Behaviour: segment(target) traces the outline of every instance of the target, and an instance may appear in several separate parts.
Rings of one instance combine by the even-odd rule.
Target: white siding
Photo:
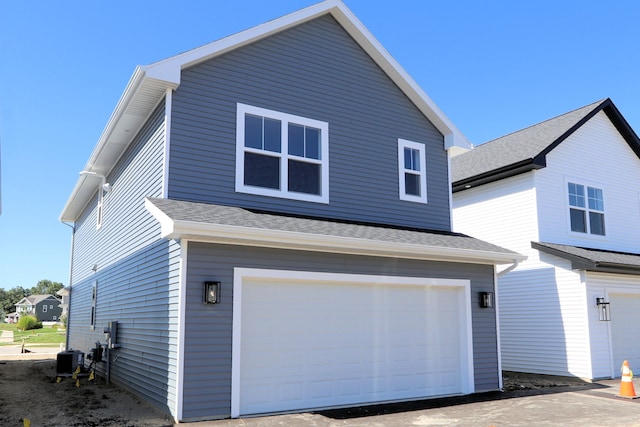
[[[600,112],[547,155],[547,167],[536,173],[536,186],[539,195],[540,241],[630,252],[640,252],[640,201],[635,184],[640,182],[640,160],[623,139],[603,112]],[[569,233],[566,180],[596,186],[603,190],[605,214],[606,237],[582,235]]]
[[[519,268],[499,278],[499,304],[501,328],[501,344],[503,369],[508,371],[529,372],[557,375],[566,375],[584,378],[591,378],[589,350],[588,329],[585,319],[585,287],[579,274],[571,270],[570,263],[559,258],[543,255],[541,263],[533,268]]]
[[[619,375],[619,362],[615,357],[613,337],[625,323],[600,322],[595,304],[596,296],[617,297],[640,292],[635,276],[597,275],[572,270],[569,262],[531,249],[531,241],[545,242],[640,253],[640,196],[630,183],[640,182],[640,161],[603,112],[599,112],[546,156],[547,167],[528,173],[454,194],[453,229],[514,250],[530,257],[516,268],[498,279],[498,302],[500,313],[502,361],[505,370],[599,378]],[[569,233],[567,181],[593,186],[604,191],[606,237]]]
[[[453,231],[464,233],[483,240],[490,242],[526,255],[532,254],[531,241],[538,240],[535,190],[533,186],[534,181],[531,173],[517,176],[460,192],[454,193],[453,208]]]

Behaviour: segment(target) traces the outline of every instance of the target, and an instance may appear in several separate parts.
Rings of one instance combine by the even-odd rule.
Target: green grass
[[[17,330],[17,326],[16,324],[12,324],[1,322],[0,323],[0,331],[6,330],[15,331]]]
[[[61,343],[65,343],[66,337],[66,332],[64,329],[60,329],[48,327],[42,327],[44,328],[25,331],[18,331],[15,324],[11,325],[3,323],[0,326],[0,330],[13,330],[14,334],[14,342],[1,344],[0,345],[10,345],[21,344],[24,339],[25,344],[49,344],[56,345]]]

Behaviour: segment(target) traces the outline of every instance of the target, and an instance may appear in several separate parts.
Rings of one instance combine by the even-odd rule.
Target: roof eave
[[[146,198],[145,203],[146,208],[161,224],[161,237],[168,239],[197,241],[201,242],[236,245],[322,252],[428,260],[485,264],[509,264],[525,260],[527,257],[521,254],[425,245],[326,235],[296,232],[250,227],[234,226],[172,219]]]
[[[504,179],[546,167],[546,158],[543,156],[533,159],[529,159],[481,174],[456,181],[452,183],[452,192],[454,193]]]
[[[99,175],[107,176],[121,156],[131,143],[150,115],[164,97],[168,89],[175,89],[179,83],[169,80],[162,80],[148,75],[145,67],[137,67],[129,81],[83,170]],[[97,186],[94,180],[95,175],[82,175],[78,179],[74,188],[59,218],[62,222],[75,222],[91,198],[97,192]]]

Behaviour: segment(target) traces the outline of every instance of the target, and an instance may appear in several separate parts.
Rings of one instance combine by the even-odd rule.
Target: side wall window
[[[568,187],[569,214],[570,216],[570,228],[572,232],[589,234],[603,236],[605,235],[604,208],[603,193],[602,189],[569,182]]]
[[[90,327],[92,330],[95,329],[96,313],[97,290],[97,288],[98,282],[96,281],[93,286],[92,289],[92,300],[90,318]]]
[[[329,162],[328,157],[328,123],[288,114],[237,103],[236,154],[236,191],[240,192],[315,202],[329,203],[328,177]]]
[[[426,159],[425,148],[424,144],[401,139],[398,140],[399,198],[402,200],[423,203],[427,203]]]

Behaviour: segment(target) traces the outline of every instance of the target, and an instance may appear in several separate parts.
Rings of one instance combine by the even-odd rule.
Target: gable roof
[[[180,84],[182,70],[290,28],[325,15],[331,15],[391,79],[444,136],[445,149],[470,149],[471,144],[417,84],[343,3],[339,0],[327,0],[301,10],[200,47],[149,65],[137,67],[109,120],[83,171],[90,172],[81,175],[60,216],[61,221],[75,221],[97,189],[99,178],[108,175],[153,110],[164,97],[167,91],[176,89]]]
[[[321,219],[296,217],[235,207],[155,198],[147,198],[144,205],[161,224],[161,237],[172,239],[183,239],[215,243],[323,252],[379,256],[492,264],[505,264],[524,260],[526,257],[510,250],[458,233],[410,229]]]
[[[579,269],[598,272],[629,274],[640,274],[640,254],[629,253],[595,249],[559,244],[532,242],[532,247],[546,253],[566,259],[572,262],[572,269]]]
[[[611,100],[607,98],[494,140],[480,145],[465,153],[456,156],[451,159],[452,186],[454,192],[492,182],[536,169],[546,167],[546,155],[600,111],[604,112],[636,154],[640,157],[640,141],[638,137]]]
[[[41,302],[50,298],[53,298],[55,301],[60,302],[56,297],[52,295],[43,294],[39,294],[37,295],[32,295],[25,297],[15,304],[13,305],[25,305],[27,304],[32,305],[36,305]]]

